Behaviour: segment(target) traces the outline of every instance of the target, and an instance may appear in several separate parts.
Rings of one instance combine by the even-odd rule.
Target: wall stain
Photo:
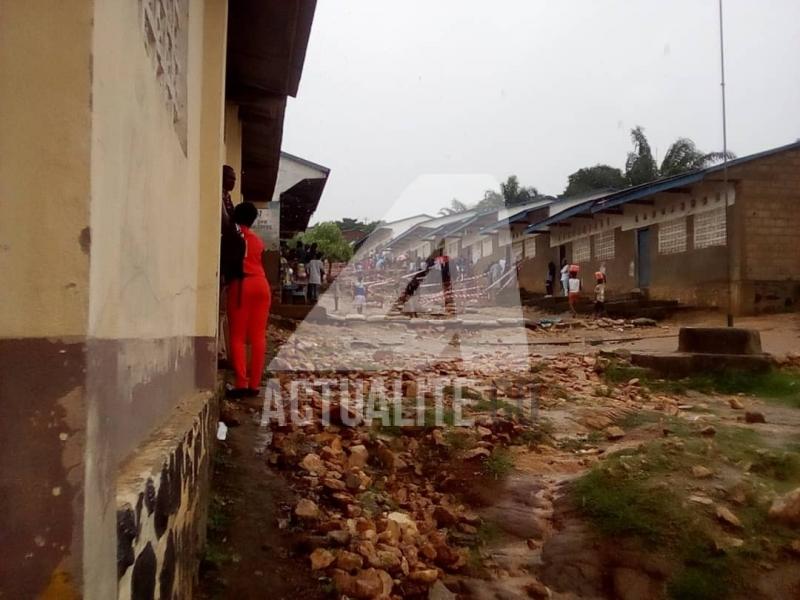
[[[87,226],[82,229],[79,236],[79,244],[83,252],[88,255],[90,253],[91,241],[91,229]]]

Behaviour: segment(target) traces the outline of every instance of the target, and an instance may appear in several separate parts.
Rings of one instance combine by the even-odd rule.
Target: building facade
[[[525,244],[534,239],[535,256],[525,256],[520,264],[520,285],[529,292],[542,294],[549,261],[559,265],[563,259],[580,265],[584,286],[593,286],[593,272],[606,270],[609,295],[624,295],[638,288],[654,299],[675,300],[694,306],[730,308],[735,315],[794,309],[800,301],[800,171],[800,142],[729,162],[726,185],[722,165],[596,197],[533,223],[526,230]]]
[[[314,0],[263,1],[187,0],[20,2],[2,1],[0,28],[3,109],[0,118],[0,267],[10,278],[0,301],[0,434],[4,441],[0,462],[2,560],[0,564],[0,596],[12,598],[190,597],[198,553],[204,542],[209,464],[216,418],[215,402],[221,165],[233,164],[242,178],[235,197],[269,201],[276,181],[285,102],[297,90],[314,10]]]

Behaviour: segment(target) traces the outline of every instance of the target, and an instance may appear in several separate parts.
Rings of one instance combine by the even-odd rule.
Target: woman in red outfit
[[[243,278],[234,280],[229,284],[227,302],[230,333],[230,346],[231,360],[235,374],[235,388],[230,395],[237,397],[258,395],[264,366],[266,346],[266,331],[271,302],[271,291],[262,265],[263,242],[250,228],[257,217],[257,209],[251,202],[243,202],[234,208],[234,221],[239,226],[245,242],[245,253],[243,263]],[[251,345],[250,364],[246,366],[245,342]]]

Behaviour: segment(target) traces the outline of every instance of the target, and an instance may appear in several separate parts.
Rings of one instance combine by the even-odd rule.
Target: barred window
[[[613,230],[610,230],[594,235],[594,251],[595,259],[602,260],[613,259],[615,256],[615,239]]]
[[[524,253],[526,258],[532,258],[536,256],[536,237],[529,237],[524,240]]]
[[[583,237],[585,238],[580,238],[573,241],[572,250],[572,261],[575,263],[585,262],[591,260],[591,252],[590,237]]]
[[[686,251],[687,247],[686,218],[680,218],[673,220],[664,222],[659,225],[658,232],[658,250],[660,254],[680,253]]]
[[[492,238],[488,237],[482,241],[482,253],[483,257],[489,257],[492,253]]]
[[[458,255],[458,242],[456,241],[457,242],[452,242],[447,245],[447,255],[453,257],[457,257]]]
[[[725,206],[709,211],[696,214],[694,218],[694,248],[701,248],[724,245],[726,244],[726,223]]]

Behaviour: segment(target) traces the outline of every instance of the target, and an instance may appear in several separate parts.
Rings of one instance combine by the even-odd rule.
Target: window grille
[[[697,214],[694,217],[694,248],[702,248],[714,246],[721,246],[726,244],[726,238],[725,207],[719,208]]]
[[[687,245],[686,220],[685,217],[673,220],[664,222],[659,225],[658,232],[658,250],[660,254],[665,254],[678,253],[686,251]]]
[[[591,252],[590,237],[583,237],[585,238],[580,238],[573,241],[572,252],[572,259],[574,263],[579,263],[589,261],[591,258]]]
[[[594,235],[594,251],[595,259],[600,260],[607,260],[615,258],[615,239],[613,230],[610,230]]]

